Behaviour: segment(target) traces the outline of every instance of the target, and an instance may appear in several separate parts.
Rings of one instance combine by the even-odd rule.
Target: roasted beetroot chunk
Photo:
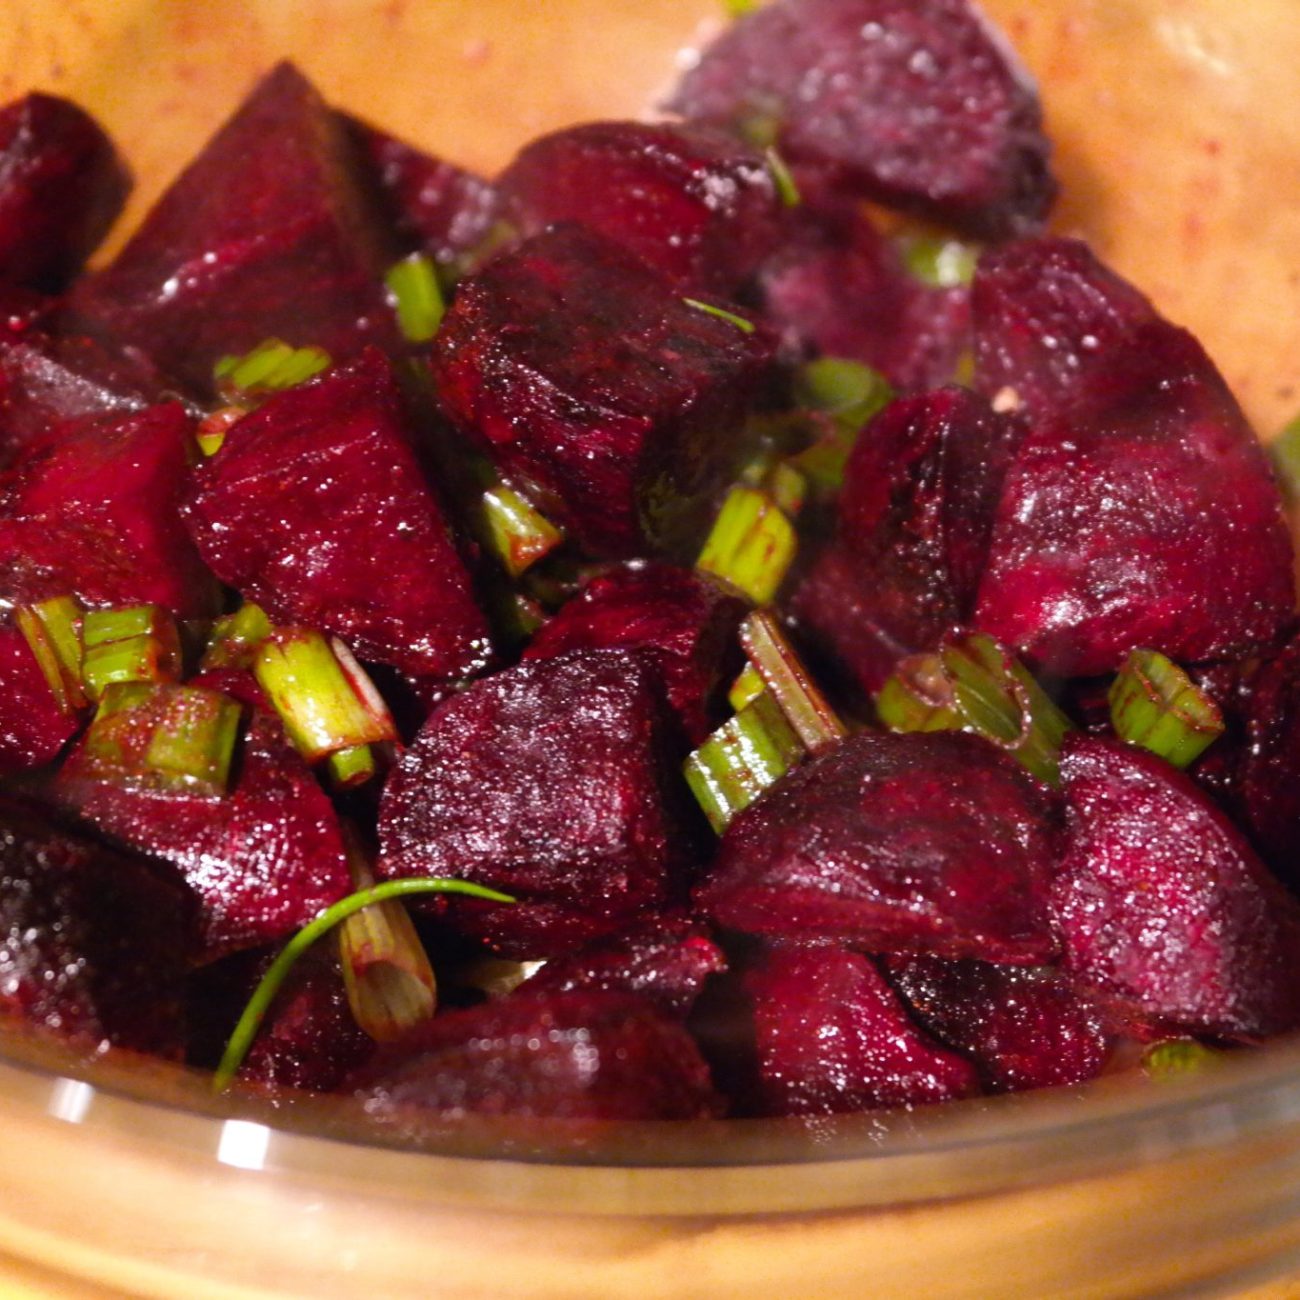
[[[790,219],[790,232],[777,253],[762,266],[760,279],[765,315],[787,344],[802,350],[861,361],[880,371],[898,391],[909,392],[936,387],[952,381],[969,338],[969,296],[966,287],[938,288],[925,284],[907,271],[898,252],[858,206],[849,206],[831,216],[796,211]]]
[[[707,526],[709,498],[724,484],[743,451],[735,432],[772,358],[772,341],[761,329],[748,334],[734,323],[688,305],[674,288],[633,255],[582,227],[562,226],[537,235],[462,283],[435,342],[432,365],[442,401],[455,422],[490,454],[502,472],[528,490],[544,512],[593,554],[618,558],[691,545]]]
[[[1057,847],[1053,804],[1047,793],[1011,758],[980,737],[961,733],[891,735],[865,733],[852,736],[791,772],[733,820],[723,838],[716,863],[697,892],[697,903],[720,924],[746,932],[792,939],[834,939],[880,952],[925,951],[947,956],[978,956],[986,961],[1033,964],[1052,956],[1056,946],[1048,922],[1048,891]]]
[[[983,261],[975,286],[975,327],[984,387],[1011,386],[1024,399],[1032,427],[1007,477],[976,613],[979,626],[1020,650],[1038,666],[1057,675],[1093,675],[1113,670],[1132,647],[1155,648],[1181,662],[1236,657],[1276,638],[1294,611],[1291,548],[1280,499],[1265,456],[1221,377],[1194,338],[1158,317],[1141,295],[1100,265],[1081,244],[1039,239],[992,254]]]
[[[1189,779],[1150,753],[1107,739],[1077,736],[1068,739],[1061,764],[1068,807],[1069,843],[1052,893],[1053,911],[1065,944],[1068,967],[1080,985],[1116,1006],[1184,1031],[1250,1039],[1262,1037],[1300,1025],[1300,906],[1264,867],[1241,835]]]
[[[130,188],[130,177],[101,127],[82,109],[65,99],[35,92],[0,109],[0,279],[43,290],[56,291],[75,275],[120,213]]]
[[[573,1120],[701,1119],[718,1115],[721,1106],[695,1044],[683,1028],[634,995],[585,989],[561,993],[516,993],[498,1001],[436,1017],[380,1051],[374,1062],[352,1079],[352,1090],[371,1119],[386,1126],[418,1128],[421,1113],[451,1118],[468,1114]]]
[[[624,121],[599,122],[576,125],[544,136],[526,146],[498,180],[504,215],[527,237],[556,222],[576,221],[629,249],[683,289],[696,288],[727,295],[739,287],[778,240],[782,222],[782,203],[764,157],[723,133],[707,129]]]
[[[993,412],[982,399],[961,388],[948,388],[891,403],[862,433],[847,465],[836,534],[794,594],[792,610],[818,648],[849,671],[863,691],[877,691],[904,655],[933,648],[946,630],[970,620],[1006,470],[1023,431],[1015,421]]]
[[[178,507],[189,473],[192,420],[178,403],[167,403],[137,413],[84,418],[54,431],[0,479],[0,596],[27,603],[72,593],[89,605],[158,604],[187,619],[210,613],[215,586],[183,528]]]
[[[756,1079],[741,1103],[746,1112],[764,1115],[820,1116],[893,1106],[911,1106],[976,1095],[981,1089],[972,1063],[934,1042],[913,1022],[870,958],[831,945],[770,950],[743,976],[743,988],[751,1001],[756,1043]]]
[[[401,237],[429,255],[439,265],[454,269],[488,237],[496,220],[498,203],[494,187],[482,178],[451,163],[425,153],[371,125],[345,116],[344,121],[368,170],[372,171],[385,198],[388,218]]]
[[[594,579],[534,636],[525,653],[524,659],[550,658],[573,650],[619,649],[640,651],[657,665],[671,702],[692,741],[699,743],[716,725],[715,696],[728,671],[742,667],[736,632],[749,607],[708,575],[651,561],[616,568]]]
[[[387,663],[414,675],[464,678],[481,666],[488,651],[488,632],[438,499],[422,473],[390,363],[373,348],[349,365],[271,399],[231,428],[217,453],[196,472],[183,514],[203,557],[221,579],[264,608],[272,621],[318,627],[340,636],[360,657]]]
[[[1068,977],[1056,970],[1015,968],[971,960],[953,961],[926,955],[886,957],[884,969],[919,1021],[939,1040],[975,1060],[985,1087],[994,1093],[1079,1083],[1098,1076],[1108,1061],[1112,1041],[1097,1007],[1076,991]]]
[[[0,777],[51,762],[79,727],[77,714],[61,708],[36,658],[22,633],[11,622],[0,623],[0,720]]]
[[[355,156],[343,125],[294,66],[283,62],[263,79],[244,103],[152,209],[137,233],[109,267],[79,283],[71,298],[72,309],[121,342],[137,346],[202,396],[212,392],[212,368],[222,355],[244,353],[268,337],[323,347],[337,362],[353,356],[368,342],[397,346],[396,325],[384,299],[382,277],[390,254],[381,237],[382,221],[356,171]]]
[[[670,914],[642,924],[627,932],[595,942],[575,952],[551,958],[521,986],[524,992],[553,994],[578,989],[599,989],[640,994],[664,1014],[683,1019],[691,1010],[709,976],[726,969],[726,959],[701,922]]]
[[[998,238],[1039,228],[1057,190],[1048,168],[1048,148],[1035,87],[967,0],[775,0],[733,23],[685,76],[668,106],[693,120],[746,129],[775,127],[779,148],[789,160],[830,169],[845,191],[921,213],[982,237]]]
[[[185,970],[193,922],[192,901],[182,883],[150,864],[107,847],[51,821],[47,812],[0,794],[0,1017],[13,1016],[94,1047],[104,1042],[176,1058],[183,1048]]]
[[[480,681],[437,707],[388,780],[380,812],[381,877],[446,876],[468,879],[512,894],[522,901],[510,906],[456,901],[451,908],[460,928],[483,936],[508,956],[541,957],[565,951],[583,940],[622,929],[640,910],[665,904],[679,891],[693,845],[678,812],[680,749],[653,668],[633,653],[581,652],[525,664]]]
[[[171,862],[190,884],[200,903],[198,960],[205,961],[237,950],[284,939],[352,889],[338,818],[325,794],[284,737],[278,718],[255,713],[236,759],[238,778],[225,798],[161,791],[104,775],[81,746],[73,750],[52,787],[53,798],[116,841]],[[124,716],[122,742],[129,754],[132,741],[132,713]]]

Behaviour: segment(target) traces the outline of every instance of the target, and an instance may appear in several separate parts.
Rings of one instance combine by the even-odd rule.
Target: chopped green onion
[[[802,473],[783,459],[777,458],[770,452],[758,456],[748,464],[742,472],[740,478],[741,484],[766,493],[786,516],[793,520],[801,511],[807,495],[807,481]]]
[[[266,1013],[287,976],[301,955],[337,924],[365,908],[390,899],[430,893],[454,893],[494,902],[514,903],[512,896],[465,881],[445,878],[412,878],[386,882],[351,894],[328,908],[293,936],[265,973],[237,1022],[213,1078],[213,1090],[220,1093],[228,1087],[242,1064]]]
[[[729,16],[733,19],[740,18],[760,8],[761,0],[724,0],[724,6]]]
[[[941,288],[955,288],[969,285],[974,277],[979,250],[973,246],[951,238],[913,235],[900,239],[900,248],[905,266],[913,277],[932,287]]]
[[[976,366],[974,352],[969,348],[964,348],[958,357],[953,372],[953,382],[964,387],[972,387],[975,379]]]
[[[694,309],[726,321],[747,334],[753,333],[756,328],[755,324],[746,318],[715,305],[691,298],[683,298],[681,302]]]
[[[876,710],[881,722],[894,731],[966,730],[980,734],[1010,752],[1033,776],[1049,784],[1058,785],[1060,745],[1071,724],[1019,661],[987,634],[947,636],[938,653],[907,658],[875,698]]]
[[[729,689],[728,702],[734,712],[739,712],[760,694],[767,689],[765,683],[752,664],[747,664]]]
[[[764,149],[764,158],[778,194],[784,206],[791,208],[799,206],[802,201],[797,184],[787,165],[773,144]]]
[[[804,748],[770,692],[764,691],[714,733],[686,759],[683,769],[686,780],[714,830],[721,835],[733,817],[794,766],[804,754]]]
[[[32,651],[62,712],[69,715],[86,706],[87,700],[82,684],[83,649],[80,630],[83,615],[80,605],[69,595],[14,609],[14,619]]]
[[[1172,1039],[1153,1044],[1144,1051],[1141,1061],[1141,1067],[1148,1076],[1156,1080],[1166,1080],[1196,1074],[1220,1064],[1224,1054],[1206,1046],[1193,1039]]]
[[[486,538],[512,578],[517,577],[563,542],[564,534],[541,514],[518,492],[500,483],[483,492],[482,505]]]
[[[436,335],[445,311],[445,304],[433,264],[428,255],[417,253],[393,265],[386,274],[385,283],[394,304],[400,329],[407,340],[413,343],[427,342]]]
[[[767,689],[809,753],[817,754],[845,736],[846,729],[785,637],[775,616],[767,611],[756,611],[747,616],[740,626],[740,640],[750,663],[762,679]]]
[[[1118,736],[1155,753],[1180,769],[1189,766],[1224,730],[1224,720],[1216,703],[1189,678],[1177,664],[1156,651],[1136,650],[1130,653],[1110,688],[1109,697],[1112,724]]]
[[[82,638],[84,646],[82,673],[87,692],[92,699],[97,699],[108,685],[126,682],[159,682],[175,680],[180,676],[182,660],[179,634],[173,616],[158,605],[139,606],[86,611],[82,620]]]
[[[266,340],[243,356],[224,356],[214,366],[214,375],[219,392],[234,404],[240,404],[244,399],[261,397],[293,387],[326,369],[332,363],[329,354],[319,347],[296,348],[278,339]]]
[[[217,620],[213,626],[201,662],[201,669],[232,668],[251,668],[256,649],[274,629],[264,611],[254,603],[246,602],[233,612]]]
[[[1285,495],[1292,504],[1300,501],[1300,415],[1286,425],[1268,446],[1275,471]]]
[[[883,376],[869,366],[842,358],[823,357],[801,366],[794,383],[795,398],[801,405],[829,416],[833,422],[829,431],[806,448],[789,459],[789,463],[823,491],[834,492],[842,486],[845,469],[862,427],[893,398],[893,390]]]
[[[697,568],[726,580],[756,604],[766,604],[774,598],[796,554],[797,537],[788,519],[767,493],[743,486],[735,486],[729,492],[697,561]]]
[[[397,739],[395,724],[381,696],[344,645],[311,629],[292,628],[275,631],[259,645],[253,665],[254,674],[284,723],[288,735],[307,761],[313,764],[341,750]]]
[[[215,455],[220,449],[230,428],[248,413],[247,407],[232,404],[220,408],[206,416],[200,423],[196,431],[196,440],[203,455],[209,457]]]
[[[348,789],[365,783],[376,775],[377,767],[373,750],[370,745],[360,745],[339,750],[329,755],[326,761],[331,781],[336,789]]]
[[[754,149],[761,151],[773,146],[777,143],[781,128],[781,112],[779,106],[775,101],[769,100],[770,110],[766,104],[752,112],[736,123],[735,130]],[[760,0],[754,0],[756,8]]]

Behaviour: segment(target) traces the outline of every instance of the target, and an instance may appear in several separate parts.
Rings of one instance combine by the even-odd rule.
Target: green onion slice
[[[166,610],[154,604],[86,611],[82,619],[82,639],[84,647],[82,674],[87,694],[97,700],[109,685],[126,682],[162,682],[178,680],[181,672],[182,658],[179,634],[174,617]]]
[[[764,149],[764,158],[778,195],[785,207],[792,208],[799,206],[802,200],[797,184],[787,165],[773,144]]]
[[[229,668],[251,668],[257,647],[273,632],[273,626],[264,611],[255,603],[246,602],[233,612],[217,620],[213,626],[200,665],[202,669]]]
[[[1141,1069],[1154,1080],[1168,1080],[1200,1073],[1206,1069],[1215,1067],[1223,1061],[1224,1053],[1208,1047],[1193,1039],[1172,1039],[1153,1044],[1144,1051],[1141,1060]]]
[[[86,706],[87,700],[82,684],[83,647],[81,637],[82,608],[72,596],[63,596],[15,609],[14,620],[32,651],[62,712],[69,715]]]
[[[331,363],[330,355],[319,347],[296,348],[282,340],[271,338],[266,340],[242,356],[224,356],[216,364],[213,371],[219,393],[233,405],[243,405],[249,397],[255,399],[296,386],[328,368]]]
[[[751,334],[755,332],[756,327],[754,323],[742,316],[712,304],[691,298],[683,298],[682,302],[689,307],[728,322],[746,334]]]
[[[1109,697],[1112,725],[1120,738],[1152,751],[1179,768],[1188,767],[1224,730],[1224,721],[1218,705],[1188,677],[1176,663],[1154,650],[1135,650],[1130,653],[1110,689]]]
[[[900,249],[905,266],[913,277],[932,287],[939,288],[955,288],[970,285],[974,276],[980,250],[976,247],[952,238],[917,235],[908,235],[900,239]]]
[[[1287,500],[1293,504],[1300,502],[1300,415],[1285,426],[1268,447],[1275,471]]]
[[[563,542],[565,534],[541,514],[517,491],[499,483],[484,491],[482,498],[483,519],[486,539],[513,579],[517,577]]]
[[[786,638],[775,615],[768,611],[756,611],[747,616],[740,627],[740,641],[749,661],[806,749],[816,755],[848,734],[845,727]]]
[[[425,254],[417,253],[392,265],[385,276],[385,284],[390,294],[403,336],[411,343],[422,343],[432,340],[438,330],[445,312],[445,304],[435,269],[431,259]]]
[[[697,560],[697,568],[725,580],[759,606],[768,603],[774,598],[796,555],[797,538],[790,521],[767,492],[737,484],[730,490]]]
[[[752,664],[747,664],[730,687],[728,701],[733,711],[738,713],[755,698],[766,690],[766,685]]]

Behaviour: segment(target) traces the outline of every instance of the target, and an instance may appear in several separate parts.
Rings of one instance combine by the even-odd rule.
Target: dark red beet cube
[[[775,245],[782,231],[782,200],[763,156],[723,133],[704,128],[657,123],[602,121],[569,127],[534,140],[524,148],[498,180],[504,215],[527,237],[556,222],[576,221],[631,250],[684,290],[694,287],[725,295],[737,289]]]
[[[664,1014],[685,1019],[710,975],[726,970],[726,958],[710,937],[706,925],[679,914],[669,914],[645,923],[624,933],[599,940],[573,953],[552,957],[521,986],[528,993],[557,993],[586,988],[638,993]]]
[[[425,152],[362,121],[343,115],[343,120],[366,167],[378,183],[391,224],[402,239],[429,255],[439,265],[455,270],[488,237],[497,218],[498,203],[495,188],[481,177]]]
[[[62,288],[78,271],[120,213],[130,188],[130,178],[105,131],[83,109],[65,99],[35,92],[0,109],[0,279],[52,292]]]
[[[748,604],[707,575],[669,565],[650,562],[618,567],[593,579],[536,633],[525,652],[524,659],[550,658],[573,650],[619,649],[640,651],[658,666],[668,697],[693,742],[699,743],[717,724],[716,697],[720,686],[744,666],[736,634],[741,620],[748,611]]]
[[[405,672],[446,678],[468,676],[481,666],[488,652],[488,632],[438,498],[421,469],[392,368],[382,354],[370,349],[353,363],[275,397],[231,427],[218,452],[196,471],[183,514],[203,557],[221,579],[264,608],[273,622],[314,626],[338,635],[362,658],[392,664]]]
[[[969,340],[969,296],[966,287],[940,288],[927,285],[907,271],[896,248],[875,228],[866,212],[852,206],[831,218],[798,210],[792,215],[790,232],[777,253],[761,268],[760,279],[765,315],[787,344],[799,349],[863,362],[883,373],[896,390],[909,393],[950,383]]]
[[[1189,778],[1149,752],[1106,739],[1080,736],[1067,739],[1061,766],[1068,808],[1069,841],[1052,893],[1053,912],[1066,948],[1068,966],[1080,985],[1119,1007],[1185,1031],[1253,1040],[1300,1025],[1300,905],[1267,870],[1239,833]]]
[[[913,1021],[870,958],[833,946],[781,948],[768,952],[743,977],[742,984],[751,1001],[755,1034],[757,1078],[744,1109],[760,1115],[821,1116],[895,1106],[913,1106],[975,1095],[981,1090],[973,1063],[937,1044]]]
[[[185,961],[192,946],[193,906],[185,886],[150,864],[107,847],[52,821],[48,813],[0,794],[0,1016],[13,1016],[95,1048],[104,1043],[178,1058],[183,1046]]]
[[[172,863],[188,881],[200,902],[200,940],[196,960],[210,960],[229,952],[282,940],[352,889],[339,822],[327,796],[284,737],[278,718],[256,712],[236,758],[237,778],[225,797],[162,791],[107,776],[88,759],[83,745],[72,751],[51,791],[59,803],[99,828],[112,839]],[[151,735],[150,718],[138,719],[134,711],[122,715],[122,743],[130,749],[133,726]]]
[[[995,1093],[1080,1083],[1096,1077],[1108,1063],[1113,1039],[1097,1006],[1077,991],[1068,977],[1057,970],[1017,968],[970,960],[953,961],[924,954],[884,958],[885,971],[916,1017],[937,1039],[976,1061],[984,1086]]]
[[[139,230],[109,267],[79,283],[71,298],[72,309],[121,342],[137,346],[200,395],[213,392],[212,367],[224,354],[242,354],[269,337],[324,348],[337,362],[353,356],[368,342],[397,347],[396,324],[384,297],[382,274],[394,253],[386,245],[382,215],[372,202],[343,124],[296,68],[283,62],[270,72],[149,213]]]
[[[697,904],[721,925],[747,932],[793,939],[834,939],[879,952],[917,951],[1019,964],[1041,963],[1056,951],[1048,916],[1048,892],[1057,846],[1053,799],[1013,759],[982,738],[962,733],[900,735],[861,733],[794,769],[734,819],[723,837],[716,862],[697,891]]]
[[[702,1119],[717,1115],[721,1107],[695,1043],[681,1026],[635,995],[587,989],[561,993],[516,993],[495,1002],[440,1015],[379,1052],[374,1062],[352,1079],[351,1089],[373,1122],[417,1132],[421,1114],[452,1118],[468,1114],[572,1120]]]
[[[1016,421],[993,412],[982,398],[956,387],[894,401],[861,433],[846,469],[835,538],[796,590],[791,609],[820,649],[846,668],[866,692],[878,691],[903,655],[934,648],[945,631],[970,620],[1006,470],[1024,430]]]
[[[70,593],[90,605],[158,604],[187,619],[210,613],[215,588],[182,524],[179,509],[194,448],[191,419],[178,403],[167,403],[130,414],[88,417],[56,430],[0,478],[0,594],[24,604]]]
[[[75,712],[65,712],[61,707],[24,635],[11,622],[0,623],[0,723],[0,777],[51,762],[79,728],[80,721]]]
[[[485,937],[508,956],[545,957],[571,948],[581,941],[622,929],[643,909],[663,905],[679,892],[694,849],[684,816],[678,764],[683,754],[652,666],[630,652],[580,652],[524,664],[482,680],[438,706],[388,779],[380,814],[381,877],[453,876],[502,890],[520,899],[514,906],[454,900],[450,910],[460,928]]]
[[[779,148],[787,159],[832,170],[842,188],[864,197],[914,210],[982,237],[999,238],[1040,228],[1055,195],[1036,89],[969,0],[774,0],[731,24],[684,77],[668,106],[693,120],[746,129],[775,129]]]
[[[442,402],[458,426],[488,452],[504,474],[527,490],[543,511],[593,554],[616,558],[691,547],[707,528],[711,497],[728,481],[745,449],[737,434],[743,415],[772,359],[773,342],[762,329],[748,333],[730,321],[688,305],[676,289],[637,258],[594,232],[566,225],[534,237],[463,282],[435,341],[432,365]]]

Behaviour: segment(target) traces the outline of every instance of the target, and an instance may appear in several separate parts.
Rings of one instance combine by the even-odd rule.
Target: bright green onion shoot
[[[697,560],[697,568],[725,580],[757,605],[767,604],[774,598],[796,554],[797,538],[791,523],[769,494],[739,484],[730,490]]]
[[[754,458],[741,474],[741,482],[745,485],[766,493],[789,519],[793,519],[801,512],[807,495],[807,481],[803,474],[785,460],[767,454]]]
[[[326,763],[331,782],[336,789],[347,789],[364,784],[376,775],[377,765],[372,747],[368,744],[338,750],[327,757]]]
[[[1151,751],[1180,768],[1188,767],[1224,730],[1224,720],[1216,703],[1190,679],[1178,665],[1163,655],[1151,650],[1131,651],[1109,690],[1112,727],[1121,738]]]
[[[729,689],[728,702],[734,712],[739,712],[766,689],[765,683],[751,663],[746,665]]]
[[[411,343],[427,343],[436,335],[445,311],[445,303],[433,263],[427,255],[418,253],[394,264],[386,273],[385,280],[403,336]]]
[[[1170,1039],[1151,1045],[1142,1053],[1141,1068],[1152,1080],[1168,1080],[1200,1073],[1221,1063],[1224,1054],[1206,1046],[1193,1039]]]
[[[1287,499],[1292,505],[1300,501],[1300,415],[1285,426],[1268,447],[1277,477]]]
[[[689,307],[727,322],[747,334],[755,333],[756,326],[753,322],[737,314],[712,304],[691,298],[683,298],[682,302]]]
[[[258,646],[253,665],[254,674],[284,723],[288,736],[311,765],[337,752],[360,746],[396,740],[396,727],[384,701],[347,648],[337,639],[328,640],[320,633],[312,629],[292,628],[275,631]]]
[[[251,668],[256,648],[275,629],[264,612],[256,603],[246,602],[236,610],[217,620],[213,626],[200,665],[202,669],[231,668]]]
[[[214,366],[214,375],[219,392],[233,403],[238,404],[296,386],[326,369],[332,363],[329,354],[319,347],[296,347],[272,337],[242,356],[224,356]]]
[[[749,661],[806,749],[816,755],[848,734],[845,727],[786,638],[775,615],[768,611],[759,610],[749,614],[740,626],[740,641]]]
[[[769,145],[764,151],[764,158],[778,195],[785,207],[790,208],[800,206],[802,199],[797,184],[785,161],[773,145]]]
[[[222,1092],[228,1087],[242,1064],[277,993],[299,958],[319,939],[351,915],[386,900],[431,893],[454,893],[494,902],[514,903],[512,896],[465,881],[443,878],[412,878],[386,882],[351,894],[329,907],[290,939],[263,976],[237,1022],[212,1080],[213,1091]]]
[[[129,607],[86,611],[82,620],[83,659],[82,664],[83,680],[89,697],[96,700],[108,686],[116,683],[173,681],[180,677],[182,662],[179,634],[173,616],[159,606],[144,605]]]
[[[499,483],[483,491],[482,506],[486,539],[512,578],[516,578],[563,542],[564,533],[543,516],[518,492]]]
[[[201,421],[197,428],[195,436],[200,450],[205,457],[211,457],[219,451],[230,428],[248,413],[247,407],[240,405],[226,405],[212,412]]]
[[[82,686],[83,649],[80,632],[82,611],[76,600],[69,595],[14,609],[14,619],[32,651],[62,712],[68,715],[86,706],[87,699]]]
[[[831,417],[834,425],[828,433],[789,459],[789,463],[825,492],[837,491],[842,485],[845,467],[862,427],[893,398],[893,390],[885,378],[868,365],[842,358],[824,357],[805,364],[797,374],[794,387],[796,401],[803,407],[822,412]]]
[[[770,692],[764,691],[713,733],[684,761],[683,770],[686,780],[714,830],[721,835],[733,817],[794,766],[804,755],[804,748]]]
[[[978,248],[958,240],[945,237],[910,235],[900,239],[900,250],[906,267],[913,277],[932,287],[939,288],[956,288],[969,285],[973,279],[979,254]]]
[[[727,13],[733,20],[742,17],[760,8],[761,0],[724,0],[724,6]]]
[[[1036,778],[1054,786],[1059,783],[1060,744],[1072,725],[1023,666],[993,638],[979,633],[945,638],[938,653],[907,658],[875,698],[876,710],[881,723],[895,731],[967,730],[984,736],[1009,752]]]

